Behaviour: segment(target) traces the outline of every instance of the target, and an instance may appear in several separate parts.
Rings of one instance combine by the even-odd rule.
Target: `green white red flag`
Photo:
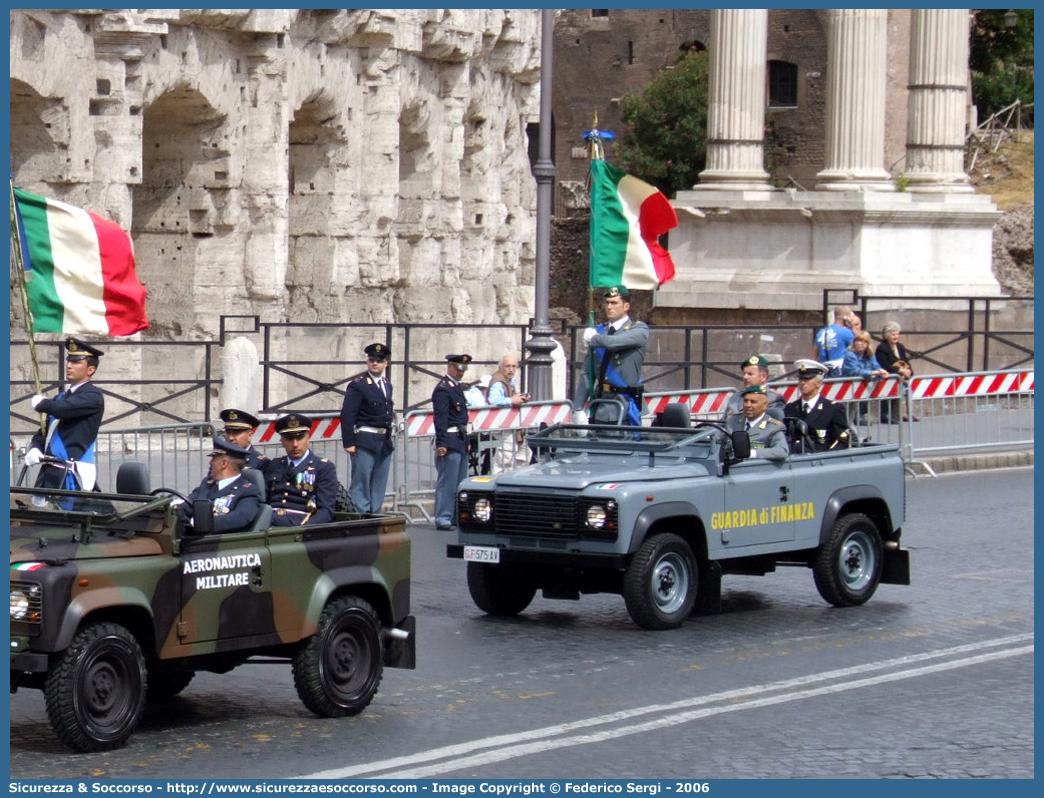
[[[653,290],[674,278],[675,268],[671,254],[658,242],[658,237],[678,225],[677,214],[665,195],[653,186],[627,174],[598,158],[591,161],[590,191],[591,211],[590,240],[590,284],[592,288],[600,286],[625,285],[630,289]]]
[[[123,229],[91,212],[56,200],[40,197],[15,187],[14,194],[26,276],[28,305],[33,317],[33,332],[113,336],[126,336],[149,327],[145,312],[146,291],[136,276],[133,247],[130,237]]]

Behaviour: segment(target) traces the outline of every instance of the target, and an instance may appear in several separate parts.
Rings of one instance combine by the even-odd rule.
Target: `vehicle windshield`
[[[170,500],[170,495],[131,497],[121,495],[74,491],[54,490],[39,488],[12,488],[10,492],[10,516],[12,527],[41,523],[59,523],[79,525],[117,525],[138,531],[147,531],[155,526],[156,518],[165,515],[165,509]]]
[[[598,425],[555,425],[528,437],[530,447],[541,449],[579,451],[603,451],[640,453],[647,452],[667,452],[687,456],[708,456],[712,448],[724,433],[720,425],[703,422],[690,429],[647,427],[629,427]]]

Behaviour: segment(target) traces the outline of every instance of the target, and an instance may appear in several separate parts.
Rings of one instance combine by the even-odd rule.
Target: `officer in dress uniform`
[[[641,426],[642,379],[641,372],[649,336],[649,327],[644,323],[631,320],[629,316],[630,295],[625,285],[610,287],[604,294],[604,308],[607,322],[585,330],[583,340],[589,348],[582,371],[583,376],[578,392],[574,398],[574,408],[583,408],[592,396],[589,384],[593,376],[595,382],[594,399],[618,393],[625,396],[628,402],[627,423],[634,426]]]
[[[312,419],[299,413],[291,413],[276,420],[275,427],[287,456],[273,459],[267,473],[267,490],[268,500],[273,509],[272,521],[274,526],[287,526],[323,523],[333,521],[338,489],[338,480],[334,463],[313,454],[309,448]]]
[[[351,461],[351,475],[349,495],[357,511],[363,513],[376,513],[382,509],[394,449],[393,434],[394,425],[393,392],[391,383],[384,377],[391,351],[387,345],[377,342],[364,348],[367,361],[367,373],[351,380],[347,386],[340,416],[343,446]]]
[[[260,420],[254,416],[244,411],[230,408],[221,411],[219,417],[224,423],[223,435],[226,439],[247,450],[246,467],[257,469],[265,474],[271,461],[252,446],[252,436],[260,424]]]
[[[435,523],[438,530],[450,530],[455,528],[455,499],[457,487],[468,476],[468,440],[467,436],[468,408],[465,393],[460,381],[472,359],[469,354],[446,354],[447,372],[434,389],[432,395],[435,435],[436,466],[437,476],[435,488]]]
[[[69,387],[52,400],[38,393],[31,398],[32,409],[47,414],[46,432],[36,432],[32,439],[24,461],[27,466],[37,465],[46,454],[72,464],[67,469],[66,464],[44,463],[34,485],[38,487],[91,491],[96,481],[95,446],[104,411],[103,392],[90,381],[98,367],[102,351],[75,338],[68,338],[65,343],[66,355],[65,377]]]
[[[780,394],[767,388],[769,360],[760,354],[754,354],[740,364],[744,389],[753,385],[766,385],[766,389],[769,400],[767,411],[771,417],[781,421],[784,417],[785,401],[784,397]],[[734,415],[742,415],[744,410],[742,390],[730,395],[721,420],[728,422],[729,418]]]
[[[190,516],[195,500],[204,499],[212,501],[213,521],[213,532],[226,533],[249,530],[260,512],[262,500],[260,489],[250,480],[242,475],[242,470],[246,466],[248,450],[228,440],[215,437],[213,450],[210,454],[210,475],[188,496],[188,504],[182,506],[182,513]]]
[[[805,423],[812,439],[812,450],[818,452],[850,447],[851,440],[848,432],[849,424],[843,407],[820,395],[824,375],[830,371],[826,365],[810,359],[799,359],[794,364],[798,371],[800,397],[785,406],[785,417],[802,419]],[[802,442],[799,436],[793,435],[791,442],[792,453],[802,451]]]
[[[786,459],[789,453],[789,445],[783,423],[768,414],[769,402],[768,390],[763,385],[757,384],[746,387],[740,392],[743,403],[743,412],[729,417],[726,423],[728,431],[746,430],[748,434],[751,446],[750,459],[759,459],[771,461],[781,461]]]

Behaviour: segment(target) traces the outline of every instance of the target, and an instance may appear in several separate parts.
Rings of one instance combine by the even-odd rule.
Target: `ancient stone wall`
[[[214,337],[222,314],[258,315],[267,321],[342,322],[523,322],[533,313],[535,184],[530,172],[526,126],[538,117],[539,12],[535,10],[223,10],[11,11],[11,162],[17,186],[97,211],[132,231],[140,278],[147,288],[150,329],[142,339],[189,340]]]

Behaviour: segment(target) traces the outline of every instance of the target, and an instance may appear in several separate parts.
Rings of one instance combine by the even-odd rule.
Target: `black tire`
[[[335,503],[335,512],[355,513],[358,512],[350,496],[348,489],[343,484],[339,483]]]
[[[114,623],[90,622],[77,632],[70,645],[58,658],[55,666],[47,675],[44,688],[47,713],[52,727],[59,739],[71,749],[82,752],[95,752],[115,749],[125,744],[139,721],[145,702],[147,678],[144,657],[134,636],[124,627]]]
[[[829,603],[837,607],[856,606],[864,603],[874,594],[880,581],[883,562],[883,547],[879,531],[873,522],[864,514],[856,513],[841,516],[835,523],[828,540],[821,546],[813,567],[814,580],[820,595]]]
[[[644,542],[633,557],[624,574],[623,595],[630,617],[641,627],[651,630],[662,630],[680,627],[691,613],[697,596],[698,574],[696,560],[688,543],[674,533],[657,534]]]
[[[300,644],[293,658],[293,676],[298,695],[307,708],[321,717],[342,717],[356,715],[367,707],[376,693],[383,675],[382,626],[372,606],[361,598],[349,596],[337,599],[327,604],[320,618],[317,632]]]
[[[515,572],[505,567],[473,562],[468,562],[467,567],[467,584],[473,601],[481,610],[490,615],[506,617],[515,616],[524,611],[532,601],[536,592],[536,587],[523,579]]]
[[[147,701],[170,699],[181,693],[188,686],[195,676],[195,671],[179,671],[175,672],[159,673],[149,672],[146,696]]]

